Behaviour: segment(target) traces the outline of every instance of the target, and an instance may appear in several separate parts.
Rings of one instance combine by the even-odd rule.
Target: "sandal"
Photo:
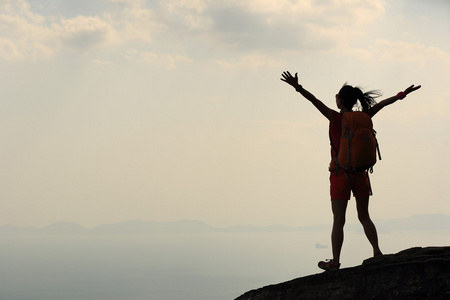
[[[339,270],[340,266],[340,262],[339,264],[334,264],[333,265],[332,260],[327,260],[325,261],[321,261],[318,263],[318,267],[326,271],[334,271]]]

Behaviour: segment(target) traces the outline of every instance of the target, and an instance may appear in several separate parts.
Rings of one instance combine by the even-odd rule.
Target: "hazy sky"
[[[380,112],[374,120],[383,158],[376,166],[372,179],[374,194],[371,206],[373,219],[399,218],[422,213],[450,213],[450,204],[448,192],[450,163],[450,0],[247,0],[0,0],[0,224],[44,226],[62,220],[90,226],[136,219],[162,221],[197,218],[217,227],[238,224],[266,225],[270,224],[309,225],[328,223],[331,219],[328,176],[329,148],[327,120],[309,103],[279,78],[283,70],[298,71],[302,85],[330,106],[335,107],[334,95],[345,82],[368,89],[381,89],[387,98],[413,84],[422,84],[422,89]],[[356,217],[353,198],[348,211],[350,221]]]

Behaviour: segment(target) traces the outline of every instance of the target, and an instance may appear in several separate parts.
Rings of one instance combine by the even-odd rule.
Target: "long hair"
[[[356,105],[358,100],[359,100],[362,111],[367,112],[372,106],[376,104],[375,98],[381,96],[382,94],[379,90],[375,90],[364,92],[358,87],[354,87],[345,83],[338,93],[339,97],[343,102],[343,104],[346,108],[351,109]]]

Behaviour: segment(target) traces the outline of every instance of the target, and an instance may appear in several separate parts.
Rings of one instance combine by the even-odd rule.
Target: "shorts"
[[[370,185],[368,177],[366,171],[360,172],[347,172],[348,178],[347,177],[343,170],[340,170],[337,175],[336,172],[330,172],[330,192],[331,200],[335,199],[344,200],[350,200],[352,190],[354,197],[368,197],[371,193]]]

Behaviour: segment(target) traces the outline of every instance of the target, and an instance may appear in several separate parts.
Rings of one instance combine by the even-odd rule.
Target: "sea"
[[[317,267],[317,262],[331,257],[330,233],[327,229],[310,231],[234,233],[164,234],[132,235],[0,235],[0,299],[11,300],[188,300],[212,299],[217,300],[233,299],[250,290],[322,272]],[[379,234],[381,249],[386,253],[394,253],[413,247],[448,246],[450,230],[436,232],[424,231],[400,231]],[[363,233],[357,230],[346,231],[342,257],[342,268],[357,266],[371,256],[371,248]]]

